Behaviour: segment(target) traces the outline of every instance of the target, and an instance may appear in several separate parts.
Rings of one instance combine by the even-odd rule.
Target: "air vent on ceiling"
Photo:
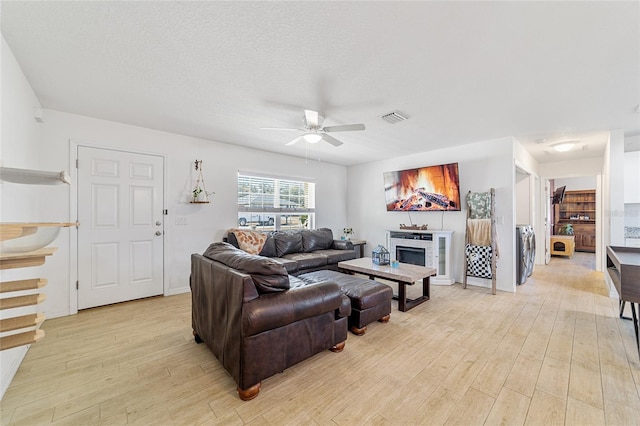
[[[394,111],[392,112],[384,115],[380,117],[388,122],[392,124],[403,121],[408,119],[408,118],[405,114],[401,113],[398,111]]]

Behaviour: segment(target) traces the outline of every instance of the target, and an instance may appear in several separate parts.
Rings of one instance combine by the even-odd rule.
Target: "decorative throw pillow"
[[[267,239],[267,235],[260,232],[252,231],[247,231],[234,229],[232,232],[236,237],[238,244],[239,248],[246,252],[250,254],[259,254],[261,251]]]

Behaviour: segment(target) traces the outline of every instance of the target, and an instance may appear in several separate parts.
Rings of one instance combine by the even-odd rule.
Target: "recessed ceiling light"
[[[565,142],[557,143],[550,146],[556,151],[559,152],[566,152],[572,150],[576,144],[576,142],[574,141],[569,141]]]

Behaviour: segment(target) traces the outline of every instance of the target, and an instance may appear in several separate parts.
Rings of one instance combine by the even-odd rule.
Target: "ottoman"
[[[385,284],[368,279],[346,274],[331,270],[322,270],[303,274],[296,277],[309,284],[328,281],[336,283],[341,289],[343,294],[347,296],[351,302],[351,314],[349,317],[349,328],[354,334],[359,336],[365,334],[368,324],[374,321],[388,322],[390,318],[391,306],[391,301],[393,297],[393,291],[391,287]]]

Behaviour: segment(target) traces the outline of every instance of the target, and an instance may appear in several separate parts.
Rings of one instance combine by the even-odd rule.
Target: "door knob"
[[[158,236],[162,235],[162,232],[161,231],[157,231],[156,230],[155,235]]]

